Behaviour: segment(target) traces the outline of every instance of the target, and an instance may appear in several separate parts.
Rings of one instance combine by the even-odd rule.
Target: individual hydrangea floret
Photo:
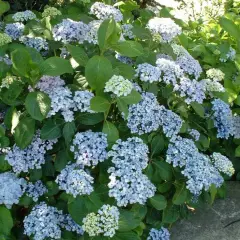
[[[35,240],[45,240],[46,238],[55,239],[60,239],[61,237],[61,231],[60,224],[63,220],[63,216],[62,212],[58,210],[54,207],[49,206],[45,203],[43,202],[38,205],[34,206],[32,210],[28,216],[24,218],[24,232],[27,236],[31,237]]]
[[[0,33],[0,47],[12,42],[12,39],[8,34],[4,33]]]
[[[101,132],[97,132],[87,131],[86,132],[78,133],[74,136],[73,144],[70,149],[74,154],[74,157],[78,164],[85,166],[94,166],[98,164],[98,162],[103,162],[107,157],[107,153],[106,149],[108,145],[107,142],[107,135]]]
[[[123,24],[122,27],[123,36],[126,37],[130,38],[128,39],[133,39],[135,37],[132,31],[133,27],[133,25],[131,24]]]
[[[93,190],[92,183],[93,185],[93,178],[76,164],[72,164],[65,167],[58,176],[56,180],[56,182],[61,190],[65,190],[67,193],[73,195],[76,199],[77,195],[90,195]]]
[[[122,76],[113,75],[107,82],[106,82],[104,91],[106,92],[110,92],[114,93],[117,97],[126,96],[130,94],[133,88],[133,86],[132,82],[127,79],[126,79]]]
[[[212,79],[214,81],[222,81],[224,79],[225,75],[220,69],[210,68],[212,69],[207,70],[206,74],[208,78]]]
[[[91,6],[90,13],[91,14],[95,15],[98,19],[103,20],[108,19],[112,17],[113,17],[116,22],[121,22],[123,20],[123,16],[121,12],[121,11],[114,7],[110,5],[107,5],[103,3],[99,2],[96,2]]]
[[[48,192],[47,188],[44,186],[41,180],[40,180],[35,183],[31,183],[31,182],[27,184],[26,191],[27,196],[32,197],[34,202],[37,202],[39,197],[40,197],[46,193]]]
[[[73,99],[75,107],[74,108],[75,111],[85,112],[94,113],[94,111],[90,109],[90,102],[91,100],[94,96],[94,94],[86,90],[84,91],[76,91],[74,96]]]
[[[30,20],[36,19],[36,15],[31,11],[29,10],[25,10],[27,11],[19,12],[15,13],[12,17],[15,22],[24,22]]]
[[[154,82],[160,82],[161,80],[161,71],[158,67],[152,66],[153,65],[147,63],[143,63],[138,65],[136,70],[136,74],[135,76],[139,77],[141,81],[153,83]]]
[[[214,152],[211,156],[211,158],[215,167],[221,172],[231,177],[234,173],[235,171],[232,162],[225,156],[219,153]]]
[[[47,17],[51,17],[55,18],[54,17],[62,15],[61,10],[60,12],[57,8],[53,7],[51,7],[47,6],[49,7],[45,8],[42,14],[43,19],[44,18]]]
[[[231,134],[232,134],[233,126],[233,121],[232,112],[229,105],[220,99],[214,99],[212,102],[213,108],[212,106],[213,114],[214,126],[216,127],[218,132],[217,135],[218,138],[223,138],[228,139]]]
[[[193,129],[189,129],[188,133],[190,134],[195,141],[198,141],[200,137],[200,134],[198,130]]]
[[[90,237],[97,236],[101,234],[104,236],[112,238],[115,234],[116,230],[118,230],[119,226],[119,218],[120,214],[118,208],[114,206],[106,205],[104,205],[99,209],[97,214],[93,213],[88,214],[83,220],[83,230],[88,233]]]
[[[53,30],[52,31],[54,40],[57,41],[61,41],[64,43],[69,43],[74,42],[83,43],[86,38],[86,35],[89,31],[89,29],[88,25],[82,22],[77,22],[70,19],[62,19],[64,20],[60,23],[54,26]]]
[[[202,72],[202,70],[201,66],[198,61],[193,58],[185,48],[181,46],[176,44],[172,44],[172,47],[175,54],[177,55],[176,64],[178,64],[184,72],[190,75],[192,75],[197,79],[199,78]]]
[[[26,181],[22,178],[18,178],[14,173],[10,172],[3,172],[5,173],[0,173],[0,204],[4,204],[7,208],[11,208],[13,204],[18,204],[20,198],[21,198],[25,191],[26,187]]]
[[[147,25],[147,26],[153,34],[159,34],[162,38],[163,42],[171,42],[176,36],[181,34],[182,30],[181,27],[176,24],[175,23],[171,18],[161,18],[155,17],[151,19],[150,19]]]
[[[102,22],[102,20],[94,20],[89,23],[88,24],[88,32],[86,33],[85,40],[90,43],[97,44],[98,44],[98,31],[100,26]]]
[[[175,91],[179,92],[181,97],[185,97],[185,101],[188,105],[189,104],[192,102],[197,102],[201,104],[202,104],[204,99],[206,98],[205,92],[206,90],[205,85],[202,81],[198,82],[198,81],[194,79],[192,80],[186,77],[182,77],[180,80],[180,82],[174,86],[174,91]]]
[[[178,65],[173,61],[169,59],[163,58],[158,58],[156,62],[157,67],[158,67],[161,72],[163,76],[162,77],[163,82],[164,82],[167,84],[172,84],[174,87],[177,82],[177,80],[184,76],[184,74],[182,70],[179,65]]]
[[[170,232],[168,231],[169,230],[163,227],[160,227],[162,228],[158,230],[153,228],[150,230],[149,235],[147,239],[148,240],[170,240]]]
[[[20,149],[18,146],[14,145],[12,149],[8,152],[5,158],[12,167],[14,172],[18,173],[23,172],[27,172],[32,169],[40,169],[41,165],[45,163],[45,155],[47,151],[47,150],[51,150],[53,148],[53,144],[57,142],[57,140],[42,140],[40,137],[40,131],[37,131],[30,145],[24,149]]]
[[[60,224],[61,228],[63,228],[70,232],[75,232],[80,235],[83,235],[84,232],[81,226],[76,223],[69,214],[65,214],[62,219],[62,216],[61,219]]]
[[[115,56],[116,58],[116,59],[123,63],[130,65],[133,65],[134,63],[134,62],[130,57],[122,56],[122,55],[118,53],[117,52]]]
[[[13,40],[16,40],[22,36],[24,31],[24,24],[20,23],[17,22],[17,23],[6,24],[4,32],[10,36]]]
[[[240,139],[240,116],[236,116],[238,115],[234,116],[233,117],[232,122],[233,126],[232,127],[232,135],[235,137],[233,138]]]
[[[131,133],[137,133],[140,135],[154,131],[158,129],[161,123],[161,112],[163,107],[159,105],[157,99],[154,94],[146,92],[147,93],[142,93],[142,99],[139,103],[135,104],[129,106],[129,113],[127,119],[127,125],[131,131]]]
[[[20,37],[19,41],[26,45],[26,46],[34,48],[38,51],[40,52],[41,51],[45,51],[43,50],[47,51],[49,48],[48,43],[44,38],[40,37],[33,37],[27,36],[24,36]]]

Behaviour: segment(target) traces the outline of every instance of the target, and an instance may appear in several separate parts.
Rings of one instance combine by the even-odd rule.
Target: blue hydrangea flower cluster
[[[4,32],[9,35],[12,39],[16,40],[22,36],[24,31],[24,24],[20,23],[17,22],[17,23],[6,24]]]
[[[174,91],[175,91],[179,92],[181,97],[185,97],[185,101],[188,105],[189,104],[192,102],[197,102],[201,104],[206,97],[205,92],[205,85],[202,81],[198,82],[198,81],[194,79],[192,80],[186,77],[182,77],[180,80],[180,82],[174,86]]]
[[[131,24],[123,24],[122,27],[122,32],[124,37],[128,37],[129,39],[133,39],[135,37],[132,31],[133,27],[133,25]]]
[[[234,49],[231,47],[230,47],[228,52],[227,52],[225,56],[221,56],[219,60],[222,62],[227,62],[229,59],[229,61],[233,61],[235,58],[236,57],[236,53],[235,49]]]
[[[218,170],[219,171],[231,177],[234,174],[235,170],[234,170],[232,162],[225,156],[219,153],[214,152],[211,156],[212,162],[213,160],[214,165]]]
[[[65,229],[70,232],[75,232],[80,235],[83,235],[84,233],[83,228],[75,222],[69,214],[65,214],[61,219],[60,224],[61,228]]]
[[[98,30],[102,22],[102,20],[94,20],[89,23],[88,24],[88,32],[86,33],[85,40],[90,43],[97,44],[98,44]]]
[[[29,47],[35,48],[36,50],[40,52],[41,51],[45,51],[43,50],[47,51],[49,48],[48,43],[44,38],[40,37],[33,37],[27,36],[23,36],[18,40],[24,44]]]
[[[126,64],[133,65],[134,63],[134,62],[130,57],[122,56],[121,54],[117,53],[116,52],[115,58],[121,62]]]
[[[118,230],[119,226],[119,220],[120,214],[118,208],[114,206],[107,205],[103,205],[98,211],[97,214],[93,213],[89,213],[83,220],[83,230],[88,233],[91,237],[95,236],[99,236],[101,234],[104,236],[112,238],[115,234],[116,230]]]
[[[8,152],[5,158],[12,167],[14,172],[16,173],[27,172],[31,169],[40,169],[41,165],[45,163],[45,155],[47,151],[52,149],[54,144],[58,141],[56,140],[42,140],[40,137],[40,131],[37,131],[30,145],[24,149],[20,149],[18,146],[14,145],[12,149],[8,151]]]
[[[169,229],[167,229],[163,227],[160,227],[162,228],[158,230],[153,228],[150,230],[149,235],[147,239],[148,240],[170,240],[170,234],[168,230]]]
[[[159,34],[164,42],[171,42],[176,36],[181,34],[182,30],[180,26],[179,26],[170,18],[160,18],[156,17],[151,19],[150,19],[147,25],[147,29],[148,27],[152,33],[153,34]]]
[[[106,149],[108,145],[107,140],[107,135],[101,132],[97,132],[87,131],[85,132],[77,133],[74,138],[72,146],[71,145],[70,150],[74,153],[74,157],[77,162],[77,164],[85,166],[96,166],[99,162],[103,162],[107,157],[107,153]]]
[[[232,123],[233,127],[232,125],[232,135],[235,137],[233,138],[240,139],[240,116],[236,116],[238,115],[234,116],[233,115]]]
[[[3,55],[5,56],[0,56],[0,62],[2,62],[2,61],[6,64],[10,66],[11,64],[12,66],[12,62],[11,59],[10,59],[8,54]]]
[[[94,113],[94,111],[90,109],[90,102],[91,100],[94,96],[94,94],[86,90],[84,91],[76,91],[73,98],[74,104],[74,111],[86,112],[93,113]]]
[[[141,81],[153,83],[154,82],[160,82],[161,80],[161,72],[159,68],[147,63],[143,63],[138,65],[136,70],[136,74],[135,76],[140,78]]]
[[[25,191],[27,185],[25,180],[22,178],[18,178],[14,173],[10,172],[3,172],[5,173],[0,173],[0,204],[4,204],[7,208],[11,208],[13,204],[18,204],[19,200],[23,195]]]
[[[41,197],[43,195],[48,192],[47,188],[44,186],[41,180],[38,181],[34,183],[29,182],[27,185],[26,190],[26,195],[32,198],[34,202],[37,202],[40,196]]]
[[[200,134],[198,130],[193,129],[189,129],[188,132],[195,141],[198,141],[200,137]]]
[[[121,11],[114,7],[110,5],[107,5],[103,3],[99,2],[95,2],[91,7],[90,10],[90,14],[95,15],[98,19],[103,20],[108,19],[112,17],[113,17],[116,22],[121,22],[123,20],[123,16],[121,12]]]
[[[92,185],[94,180],[93,179],[89,174],[82,169],[76,164],[72,164],[66,166],[57,177],[56,182],[61,190],[65,190],[67,193],[73,195],[76,199],[77,195],[83,195],[85,194],[90,195],[93,190],[93,189]]]
[[[19,12],[15,13],[12,17],[12,19],[16,22],[24,22],[30,20],[36,19],[36,15],[31,11],[29,10],[25,10],[27,11]]]
[[[228,139],[229,137],[232,133],[233,128],[232,113],[229,105],[220,99],[215,99],[212,101],[212,105],[214,125],[217,129],[217,137],[219,138],[223,138]]]
[[[127,204],[131,204],[136,203],[144,204],[150,197],[154,196],[156,188],[142,172],[143,169],[146,168],[148,161],[148,148],[141,139],[134,137],[136,138],[128,138],[127,141],[118,140],[113,146],[111,151],[107,154],[112,160],[114,167],[109,168],[108,171],[110,174],[110,182],[108,185],[110,189],[109,192],[109,196],[115,198],[118,206],[127,206]]]

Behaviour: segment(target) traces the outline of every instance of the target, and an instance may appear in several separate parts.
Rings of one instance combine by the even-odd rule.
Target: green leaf
[[[10,233],[12,228],[14,224],[13,225],[13,221],[10,210],[9,210],[5,207],[4,206],[0,206],[0,234],[8,235]]]
[[[169,205],[165,210],[164,208],[162,220],[165,223],[171,224],[175,222],[179,219],[180,216],[179,207],[175,205]]]
[[[14,105],[16,104],[16,100],[22,92],[23,88],[23,85],[17,81],[12,82],[8,88],[3,88],[1,91],[1,99],[5,104],[10,105]]]
[[[151,142],[151,156],[154,156],[159,154],[164,148],[164,137],[161,135],[159,134],[153,138]]]
[[[130,57],[134,57],[141,56],[144,52],[142,45],[140,43],[133,41],[128,40],[126,41],[120,42],[116,44],[112,45],[112,48],[119,53],[124,56]]]
[[[112,240],[141,240],[141,238],[137,235],[138,234],[132,231],[128,231],[130,232],[117,232],[112,238]]]
[[[108,40],[109,38],[113,33],[116,27],[116,24],[114,19],[112,17],[111,19],[107,19],[102,22],[98,30],[98,43],[101,50],[103,50],[107,45]]]
[[[150,202],[153,207],[158,210],[162,210],[166,208],[167,206],[167,202],[166,198],[163,195],[157,194],[155,196],[149,199]]]
[[[102,56],[93,56],[88,62],[86,66],[85,73],[86,78],[89,84],[93,90],[100,90],[104,88],[105,87],[105,83],[110,79],[113,74],[112,65],[110,61],[106,58]]]
[[[129,95],[118,98],[122,100],[127,104],[136,104],[140,102],[142,97],[141,98],[141,94],[135,90],[132,90],[132,91]]]
[[[135,72],[134,68],[130,65],[122,63],[118,63],[116,64],[115,65],[115,69],[113,70],[115,75],[120,75],[127,79],[133,79],[135,74]]]
[[[141,221],[140,218],[136,218],[134,215],[134,213],[126,210],[120,210],[119,227],[118,231],[121,232],[127,232],[134,229],[139,226]]]
[[[186,188],[185,183],[175,183],[176,192],[175,193],[173,197],[172,201],[175,205],[179,205],[184,204],[184,203],[186,200],[188,196],[188,192]]]
[[[196,102],[192,102],[191,105],[196,113],[201,117],[204,118],[205,112],[204,107],[200,104]]]
[[[71,55],[80,66],[86,66],[87,63],[89,59],[83,48],[81,47],[68,44],[67,47],[67,48]]]
[[[5,156],[4,155],[0,155],[0,172],[4,172],[11,169],[11,166],[7,163],[9,162],[5,160]]]
[[[124,118],[126,119],[128,115],[129,111],[128,110],[128,106],[126,102],[120,98],[117,98],[117,106],[120,112],[122,112],[124,114]]]
[[[117,127],[112,123],[108,121],[105,121],[104,123],[102,132],[108,135],[107,136],[108,141],[110,144],[115,142],[117,142],[115,141],[119,139],[119,133]]]
[[[239,40],[240,38],[240,30],[238,26],[231,20],[224,17],[223,17],[221,18],[220,18],[219,22],[222,28],[226,31],[232,36],[236,39]]]
[[[23,149],[27,147],[31,142],[33,138],[35,131],[35,120],[31,118],[22,118],[15,129],[14,136],[15,141],[17,146]]]
[[[172,177],[172,169],[171,165],[163,161],[153,161],[153,164],[156,170],[157,171],[158,171],[162,179],[167,181],[171,181]]]
[[[236,157],[240,157],[240,146],[238,146],[235,150],[235,155]]]
[[[49,119],[51,120],[47,120],[47,122],[46,122],[41,130],[41,138],[47,140],[55,139],[61,137],[62,134],[61,130],[60,125],[55,122],[56,121]]]
[[[40,64],[40,68],[42,75],[57,76],[67,73],[73,73],[73,70],[70,61],[59,57],[50,57],[42,63]]]
[[[71,162],[71,159],[68,154],[65,150],[62,150],[58,152],[57,155],[57,156],[54,162],[54,166],[56,170],[56,171],[60,172],[64,167],[65,169],[65,167],[70,160]]]
[[[102,113],[80,113],[78,116],[77,120],[82,124],[85,125],[94,125],[103,121],[104,119],[104,114]]]
[[[31,116],[33,118],[37,120],[41,121],[46,118],[47,115],[51,107],[51,101],[49,97],[45,93],[41,92],[32,92],[28,94],[25,101],[25,106],[28,112]]]
[[[65,139],[66,144],[69,144],[71,141],[76,131],[76,127],[75,122],[66,122],[63,129],[63,135]]]
[[[95,111],[96,112],[104,112],[108,111],[111,105],[109,101],[108,100],[104,98],[99,96],[96,96],[92,98],[90,102],[90,106],[91,110]]]
[[[10,4],[6,1],[0,1],[0,16],[4,13],[10,10]]]

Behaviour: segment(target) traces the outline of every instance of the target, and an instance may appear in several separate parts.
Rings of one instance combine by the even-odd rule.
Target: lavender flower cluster
[[[147,239],[148,240],[170,240],[170,234],[168,230],[169,229],[167,229],[163,227],[162,228],[158,230],[153,228],[150,230],[149,235]]]

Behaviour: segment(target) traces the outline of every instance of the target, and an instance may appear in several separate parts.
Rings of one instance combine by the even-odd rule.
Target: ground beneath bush
[[[190,216],[188,220],[184,220],[180,221],[173,226],[171,230],[171,240],[230,240],[240,240],[240,182],[227,182],[227,195],[226,199],[219,199],[211,206],[206,206],[203,208],[199,208],[195,213]],[[230,223],[236,221],[237,219],[238,221],[226,227],[225,226]]]

